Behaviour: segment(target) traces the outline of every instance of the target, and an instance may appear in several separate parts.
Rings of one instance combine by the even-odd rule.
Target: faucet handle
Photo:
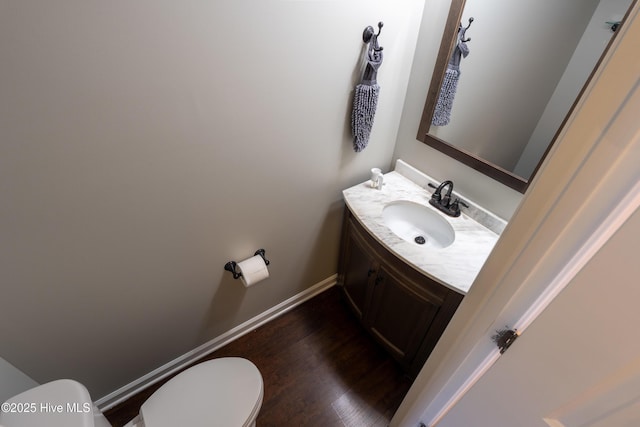
[[[469,208],[469,205],[463,201],[458,198],[457,198],[451,203],[450,208],[450,209],[454,214],[454,216],[459,216],[460,214],[460,208],[459,204],[466,208]]]
[[[439,202],[440,202],[441,198],[441,195],[439,190],[438,189],[439,187],[431,183],[428,183],[428,187],[430,187],[435,189],[437,190],[433,192],[431,196],[431,199],[436,201]]]

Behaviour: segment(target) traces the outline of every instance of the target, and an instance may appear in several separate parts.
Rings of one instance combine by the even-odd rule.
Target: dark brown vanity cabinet
[[[375,240],[352,215],[350,211],[346,209],[342,235],[339,278],[346,299],[363,325],[373,337],[389,351],[410,375],[416,375],[431,352],[462,299],[462,295],[425,276],[408,265]]]

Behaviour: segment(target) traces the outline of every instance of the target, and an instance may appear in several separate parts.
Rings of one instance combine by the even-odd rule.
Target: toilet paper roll
[[[238,269],[242,274],[241,279],[245,287],[251,286],[269,277],[269,272],[264,260],[260,255],[257,255],[242,261],[237,264]]]

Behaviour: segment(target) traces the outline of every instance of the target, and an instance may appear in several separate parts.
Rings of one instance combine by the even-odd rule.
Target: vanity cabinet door
[[[410,375],[415,376],[430,354],[461,301],[463,296],[417,271],[398,258],[373,238],[346,208],[341,245],[341,254],[339,262],[339,282],[342,286],[347,301],[367,331],[388,350]]]
[[[362,237],[352,228],[353,232],[349,232],[343,242],[343,255],[341,272],[343,289],[348,301],[354,310],[359,319],[363,322],[363,315],[369,303],[371,295],[371,291],[370,282],[375,281],[378,264],[372,255],[372,250]]]
[[[379,270],[372,287],[372,300],[365,321],[374,337],[389,350],[400,363],[409,368],[420,347],[422,341],[434,320],[442,303],[441,298],[420,290],[420,284],[413,283],[407,278],[388,266],[382,265]]]

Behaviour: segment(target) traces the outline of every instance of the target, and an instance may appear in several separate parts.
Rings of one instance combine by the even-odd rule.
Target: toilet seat
[[[263,394],[263,383],[261,374],[255,365],[246,359],[232,357],[215,359],[198,364],[178,374],[157,390],[141,407],[140,415],[146,427],[173,427],[181,425],[190,427],[205,426],[219,426],[223,427],[236,426],[248,427],[254,422],[262,404]]]

